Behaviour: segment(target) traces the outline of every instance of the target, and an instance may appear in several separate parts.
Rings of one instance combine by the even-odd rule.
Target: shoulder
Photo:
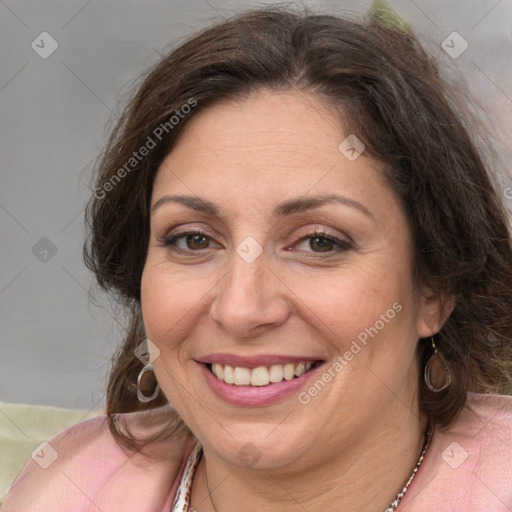
[[[105,512],[121,510],[128,511],[152,512],[169,509],[182,470],[188,456],[196,441],[186,432],[178,433],[162,441],[150,443],[144,454],[123,448],[118,444],[110,431],[106,415],[101,415],[73,426],[59,433],[42,446],[40,451],[29,460],[13,484],[2,507],[2,512],[62,512],[72,510],[80,512],[101,510]],[[139,437],[151,434],[176,414],[168,406],[149,411],[117,415],[117,421]]]
[[[410,490],[412,491],[402,511],[418,511],[437,510],[439,506],[447,510],[475,512],[492,510],[495,512],[512,510],[512,396],[469,393],[466,405],[456,420],[446,428],[437,428],[433,435],[430,447]]]

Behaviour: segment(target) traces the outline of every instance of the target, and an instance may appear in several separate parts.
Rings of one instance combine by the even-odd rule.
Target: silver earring
[[[424,373],[424,378],[425,384],[428,390],[435,393],[438,393],[448,388],[452,381],[451,373],[442,354],[436,348],[433,337],[432,338],[432,345],[434,349],[434,354],[430,357],[425,366]]]
[[[137,396],[139,401],[143,403],[149,402],[155,399],[159,392],[159,388],[153,368],[151,362],[142,369],[138,376],[136,388],[137,388]],[[154,389],[154,392],[150,391]]]

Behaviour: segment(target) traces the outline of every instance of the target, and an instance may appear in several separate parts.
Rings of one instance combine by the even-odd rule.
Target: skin
[[[364,154],[350,162],[337,148],[349,133],[326,100],[295,91],[281,92],[265,90],[252,93],[247,98],[216,103],[191,118],[177,144],[156,173],[151,205],[166,195],[182,194],[201,197],[219,206],[219,217],[167,201],[152,211],[150,243],[142,279],[142,307],[147,336],[161,351],[153,364],[160,387],[203,446],[204,454],[194,480],[191,505],[200,512],[237,510],[262,511],[311,511],[338,510],[383,512],[409,477],[423,446],[426,423],[417,406],[418,367],[415,351],[419,338],[428,338],[439,330],[448,313],[442,310],[439,298],[414,282],[412,275],[413,248],[409,224],[393,191],[385,184],[380,164]],[[397,302],[403,307],[308,404],[300,404],[296,393],[278,403],[259,407],[239,407],[224,402],[210,390],[195,360],[215,351],[244,355],[277,354],[321,358],[330,366],[349,349],[358,334],[374,324]],[[276,219],[271,214],[283,200],[336,193],[362,204],[369,216],[352,206],[334,203]],[[187,244],[185,236],[175,243],[185,252],[179,253],[162,242],[178,229],[182,231],[200,229],[209,235]],[[235,252],[238,245],[250,235],[264,250],[254,262],[248,263]],[[305,237],[317,227],[351,245],[336,253],[337,244]],[[238,451],[250,442],[258,449],[260,459],[252,468],[239,459]],[[215,506],[208,495],[206,477]]]

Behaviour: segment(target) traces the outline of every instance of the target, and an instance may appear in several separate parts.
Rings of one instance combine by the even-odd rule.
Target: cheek
[[[144,270],[141,283],[141,304],[146,334],[161,350],[171,349],[176,342],[184,337],[190,330],[207,297],[208,292],[214,285],[211,279],[206,278],[194,280],[185,278],[175,271],[168,269],[165,264],[152,265],[148,263]]]
[[[410,283],[401,279],[399,275],[386,272],[376,272],[371,269],[353,266],[331,276],[294,278],[290,283],[290,287],[298,299],[298,306],[303,314],[309,318],[309,322],[325,333],[326,339],[337,340],[341,350],[348,343],[366,329],[378,323],[377,327],[382,327],[381,322],[390,319],[386,324],[386,330],[390,331],[389,327],[398,317],[397,310],[402,310],[403,303],[410,289]],[[383,314],[384,320],[380,319]]]

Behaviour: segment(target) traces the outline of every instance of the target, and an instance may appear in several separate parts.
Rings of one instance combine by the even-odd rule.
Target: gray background
[[[213,0],[133,1],[76,0],[72,1],[0,0],[0,315],[2,354],[0,361],[0,401],[92,409],[103,407],[109,360],[120,337],[115,314],[106,297],[95,291],[96,303],[91,303],[87,294],[93,278],[82,263],[83,210],[90,193],[93,163],[105,140],[107,123],[115,119],[117,105],[137,77],[168,47],[199,28],[246,8],[265,4],[252,2]],[[469,88],[483,106],[487,123],[495,130],[495,146],[502,158],[501,185],[508,209],[512,209],[512,181],[510,174],[512,129],[512,0],[389,0],[394,7],[440,57],[446,73]],[[306,6],[341,14],[355,14],[365,12],[373,1],[345,1],[305,2]],[[441,50],[441,43],[455,30],[470,44],[468,50],[455,60]],[[59,43],[56,51],[44,60],[30,44],[46,31]]]

